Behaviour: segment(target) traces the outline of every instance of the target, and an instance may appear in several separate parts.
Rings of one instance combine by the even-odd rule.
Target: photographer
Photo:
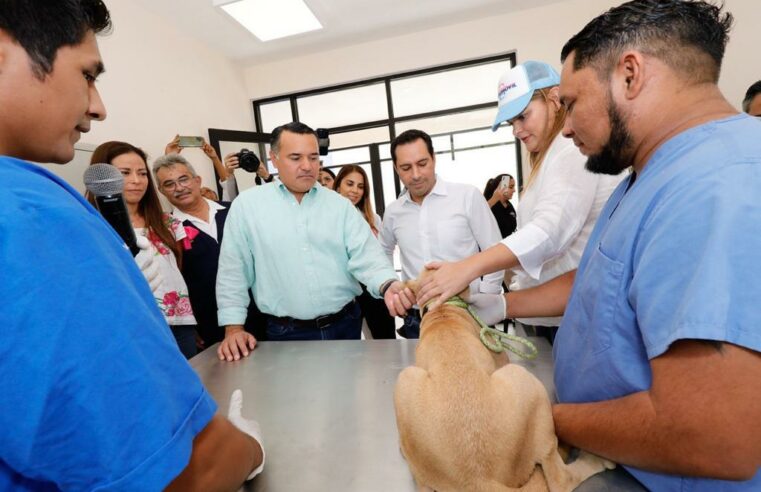
[[[255,183],[259,185],[272,182],[274,178],[269,172],[266,165],[262,165],[256,154],[249,150],[244,148],[239,153],[231,153],[225,156],[224,163],[227,177],[227,181],[223,182],[223,199],[230,201],[235,198],[238,194],[237,186],[234,175],[234,170],[240,168],[248,172],[256,172]]]

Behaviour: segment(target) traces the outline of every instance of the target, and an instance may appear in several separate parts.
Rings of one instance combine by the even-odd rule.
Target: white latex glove
[[[488,325],[493,325],[502,321],[506,318],[507,306],[506,300],[504,294],[471,293],[467,301],[471,306],[482,321]]]
[[[238,429],[254,438],[259,444],[262,450],[262,462],[260,466],[253,470],[247,478],[248,481],[253,478],[263,470],[266,455],[264,449],[261,434],[261,430],[257,421],[250,419],[242,418],[242,391],[236,388],[231,395],[228,414],[228,418]]]
[[[137,236],[136,244],[141,250],[134,258],[137,264],[148,283],[153,293],[155,293],[162,283],[162,279],[159,272],[159,266],[154,260],[154,256],[150,247],[150,242],[145,236]]]

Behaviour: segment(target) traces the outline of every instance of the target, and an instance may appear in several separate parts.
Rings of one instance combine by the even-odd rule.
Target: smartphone
[[[508,176],[503,176],[501,179],[499,186],[499,188],[503,189],[507,189],[509,187],[509,183],[510,179]]]
[[[187,147],[203,147],[203,138],[198,136],[179,136],[179,146],[184,148]]]

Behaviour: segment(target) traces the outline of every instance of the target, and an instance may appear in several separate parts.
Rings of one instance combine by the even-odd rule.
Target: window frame
[[[407,121],[444,116],[492,108],[496,109],[496,101],[408,115],[401,117],[395,116],[391,87],[392,81],[423,76],[498,62],[508,61],[513,68],[518,62],[515,50],[504,53],[409,71],[378,77],[367,78],[362,80],[257,99],[252,101],[254,120],[257,133],[263,130],[260,106],[286,100],[290,102],[292,121],[299,121],[298,98],[312,96],[381,83],[385,86],[386,101],[388,109],[388,118],[384,119],[328,128],[330,135],[387,126],[391,142],[396,136],[396,124]],[[523,176],[520,143],[516,138],[514,142],[506,142],[505,145],[514,145],[516,160],[516,178],[519,190],[523,184]],[[377,159],[370,159],[374,175],[380,176],[380,163]],[[384,207],[382,191],[375,189],[376,201],[380,196],[380,203],[376,203],[377,208],[382,211]],[[395,194],[398,198],[401,191],[400,182],[395,172]],[[363,146],[374,146],[387,142],[374,142]],[[454,134],[477,129],[473,129],[450,132]],[[451,151],[453,155],[455,151],[453,145]],[[373,152],[378,153],[376,148]]]

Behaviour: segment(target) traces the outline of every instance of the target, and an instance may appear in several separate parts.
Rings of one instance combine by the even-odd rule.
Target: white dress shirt
[[[175,208],[171,215],[182,222],[183,221],[188,220],[201,231],[212,237],[216,241],[218,242],[218,230],[215,218],[217,210],[225,209],[225,207],[213,201],[203,198],[209,206],[209,220],[208,222]]]
[[[521,196],[517,211],[517,231],[501,241],[518,257],[521,266],[514,269],[516,274],[510,290],[524,289],[541,284],[578,267],[585,246],[601,210],[614,189],[627,173],[614,176],[591,173],[585,169],[586,157],[581,154],[570,139],[558,135],[552,143],[533,182]],[[558,326],[563,317],[523,319],[519,321],[532,325]]]
[[[449,262],[461,260],[498,243],[501,237],[496,221],[485,199],[475,187],[466,184],[446,182],[437,177],[434,187],[421,204],[414,203],[407,190],[385,209],[379,241],[391,260],[395,245],[399,244],[403,280],[416,279],[426,263],[434,261],[445,261]],[[470,286],[472,292],[500,293],[504,272],[499,271],[473,281]]]

